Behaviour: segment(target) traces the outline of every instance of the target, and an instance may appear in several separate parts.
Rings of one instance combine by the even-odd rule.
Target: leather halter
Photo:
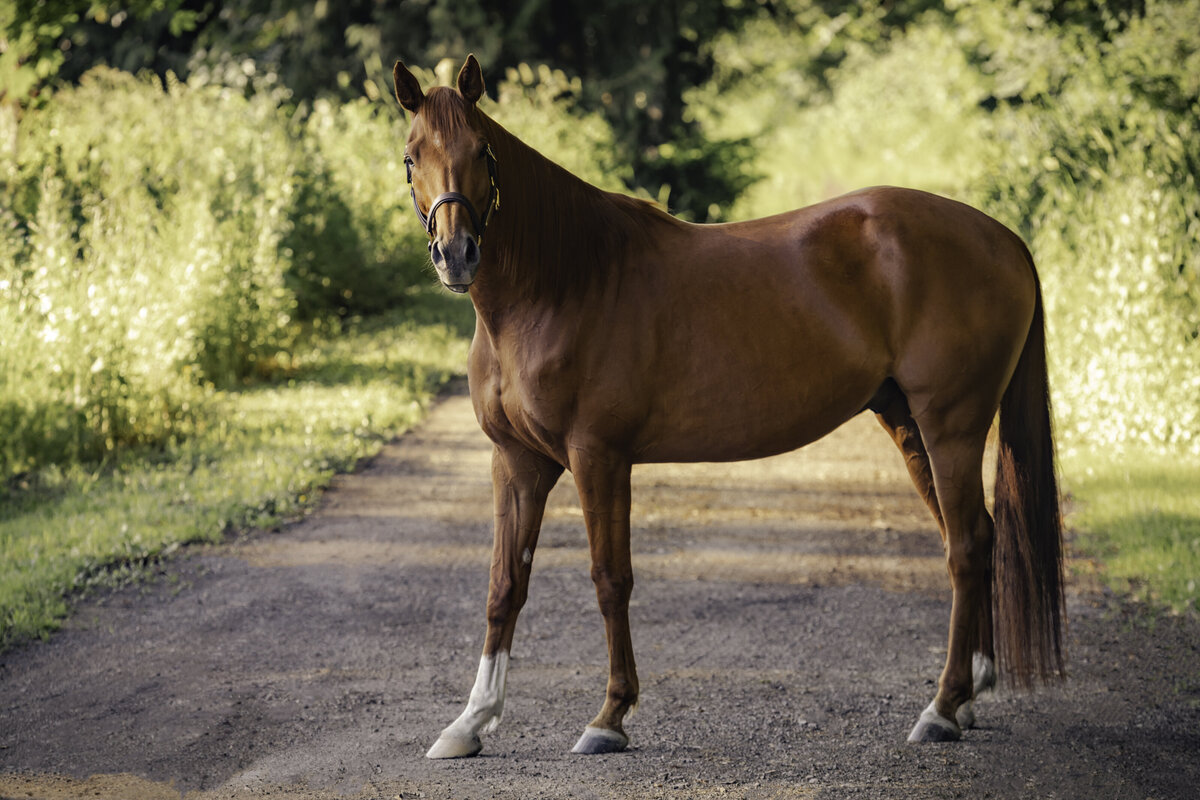
[[[485,155],[490,187],[486,206],[482,218],[477,212],[469,198],[459,192],[445,192],[434,198],[428,214],[422,213],[415,194],[415,189],[412,185],[412,170],[413,164],[406,155],[405,161],[411,197],[414,209],[429,239],[429,247],[432,251],[436,228],[436,212],[443,205],[450,203],[457,203],[464,206],[474,227],[476,244],[481,244],[482,236],[494,212],[500,209],[500,196],[497,184],[497,161],[489,143],[485,149]]]

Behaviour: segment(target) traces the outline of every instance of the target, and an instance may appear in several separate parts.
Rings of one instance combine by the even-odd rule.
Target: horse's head
[[[457,78],[457,91],[439,86],[425,94],[413,74],[399,61],[394,68],[395,93],[400,105],[414,115],[404,154],[414,206],[428,234],[431,259],[443,284],[453,292],[465,293],[475,279],[479,267],[481,238],[494,211],[499,208],[495,158],[481,128],[475,106],[485,90],[479,63],[473,55],[467,58]]]

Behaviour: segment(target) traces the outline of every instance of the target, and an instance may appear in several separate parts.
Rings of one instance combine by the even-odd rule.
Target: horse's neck
[[[549,185],[524,187],[513,176],[501,190],[504,205],[496,215],[497,229],[491,239],[484,237],[480,267],[470,292],[479,325],[492,343],[499,348],[504,338],[526,336],[531,328],[565,315],[576,314],[581,304],[587,305],[595,286],[590,282],[581,282],[560,291],[554,289],[557,271],[578,268],[577,256],[568,248],[547,245],[538,238],[549,234],[538,225],[559,225],[561,210],[553,207],[555,186]],[[563,171],[570,180],[578,180]]]
[[[591,307],[623,280],[620,274],[644,249],[659,246],[667,227],[682,224],[644,201],[612,194],[589,184],[535,151],[489,119],[484,133],[496,151],[500,206],[483,241],[481,266],[471,293],[478,312],[499,325],[506,318],[536,318],[543,313],[563,313],[564,304],[578,308]]]

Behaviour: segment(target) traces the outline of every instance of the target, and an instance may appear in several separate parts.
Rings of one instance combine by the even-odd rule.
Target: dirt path
[[[574,757],[567,751],[601,702],[606,668],[603,631],[586,565],[582,521],[568,475],[555,491],[536,559],[530,601],[518,627],[505,719],[476,760],[431,763],[422,753],[465,702],[481,647],[490,537],[489,450],[462,395],[445,400],[421,428],[391,446],[363,472],[339,479],[319,511],[298,525],[178,558],[160,580],[87,603],[54,639],[0,656],[0,797],[7,798],[398,798],[761,798],[922,797],[1200,798],[1200,623],[1163,619],[1151,628],[1089,593],[1070,596],[1072,679],[1061,689],[1028,696],[1001,693],[978,703],[981,726],[956,745],[913,747],[903,739],[929,698],[941,663],[949,608],[938,538],[886,436],[866,417],[799,453],[751,464],[647,467],[635,471],[633,631],[643,689],[642,706],[628,723],[631,751],[612,756]]]

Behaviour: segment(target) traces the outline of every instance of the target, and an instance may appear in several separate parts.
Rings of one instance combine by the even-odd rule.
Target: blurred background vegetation
[[[694,221],[722,221],[785,210],[872,183],[926,188],[975,204],[1017,230],[1031,244],[1046,289],[1054,395],[1067,488],[1179,484],[1173,498],[1090,506],[1091,549],[1125,585],[1177,608],[1195,605],[1200,546],[1200,0],[873,0],[851,4],[826,0],[403,0],[82,0],[0,0],[0,544],[10,573],[31,574],[50,562],[48,608],[105,564],[136,561],[180,541],[217,536],[241,513],[224,507],[197,532],[106,535],[89,529],[59,554],[52,518],[36,536],[30,519],[64,497],[141,470],[214,459],[267,416],[305,426],[305,403],[282,399],[336,385],[352,411],[328,416],[277,461],[273,489],[237,502],[250,509],[294,508],[327,469],[343,467],[406,424],[444,377],[462,368],[459,343],[470,328],[469,307],[432,296],[423,237],[407,209],[401,151],[406,124],[391,97],[390,64],[400,57],[427,81],[449,82],[467,51],[480,56],[490,92],[485,109],[544,153],[596,184],[649,195]],[[1114,572],[1121,541],[1103,538],[1123,526],[1161,539],[1146,564]],[[0,603],[0,642],[48,623],[15,621],[25,588]],[[382,380],[410,390],[394,408],[373,394],[377,414],[364,413],[361,401]],[[283,473],[306,460],[316,465],[310,473]],[[395,357],[363,360],[372,349]]]

